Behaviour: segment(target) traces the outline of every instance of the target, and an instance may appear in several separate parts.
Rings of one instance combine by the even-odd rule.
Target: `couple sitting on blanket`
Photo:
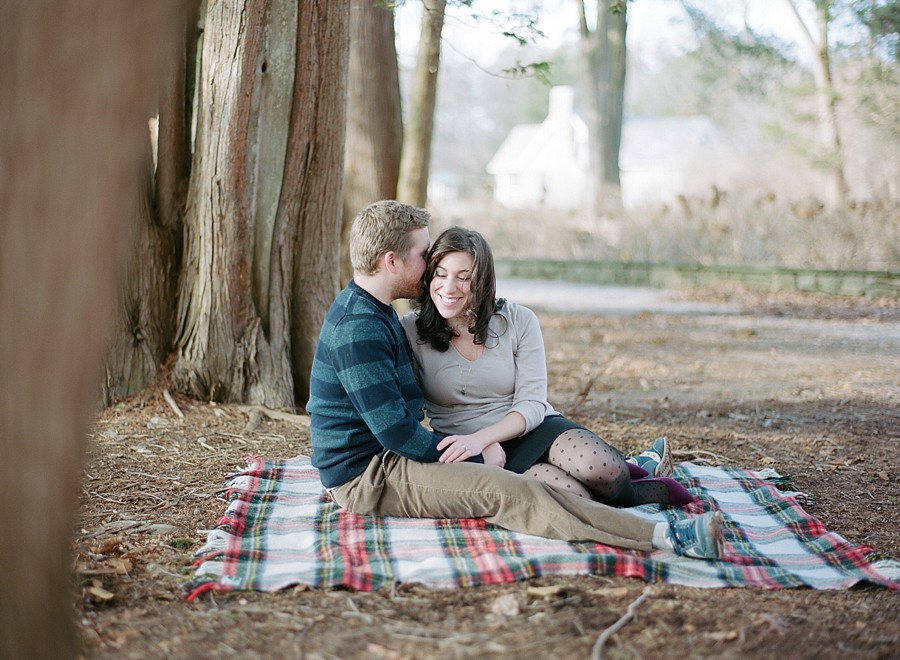
[[[639,550],[663,549],[693,558],[719,558],[722,553],[723,520],[719,511],[672,523],[657,523],[623,509],[649,502],[681,507],[694,497],[671,477],[673,461],[664,438],[631,462],[590,431],[558,414],[546,400],[546,370],[543,342],[537,318],[530,309],[496,298],[494,267],[490,249],[478,232],[453,227],[440,235],[429,252],[428,211],[393,201],[381,201],[367,207],[354,221],[349,242],[354,278],[336,299],[323,322],[313,362],[307,411],[311,418],[312,461],[333,498],[343,508],[361,514],[438,518],[480,518],[510,530],[569,541],[590,541]],[[417,298],[418,309],[399,321],[391,303],[400,298]],[[426,407],[433,431],[422,425]]]

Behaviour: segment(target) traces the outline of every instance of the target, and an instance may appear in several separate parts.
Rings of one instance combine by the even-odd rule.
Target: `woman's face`
[[[464,316],[471,302],[472,295],[471,288],[471,278],[474,262],[473,256],[466,252],[459,251],[446,254],[438,263],[434,270],[433,276],[429,286],[429,294],[439,314],[444,318],[448,320]]]

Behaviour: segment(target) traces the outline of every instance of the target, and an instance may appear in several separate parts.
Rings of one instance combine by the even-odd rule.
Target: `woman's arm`
[[[546,415],[554,412],[547,400],[547,369],[544,342],[538,318],[533,311],[520,305],[513,305],[511,309],[510,319],[511,323],[510,329],[514,334],[513,354],[515,374],[515,387],[510,412],[519,412],[526,421],[526,432],[534,429],[542,422]]]
[[[446,463],[464,461],[471,457],[481,454],[490,446],[522,435],[526,427],[525,419],[518,412],[509,412],[501,420],[472,434],[447,436],[438,443],[437,449],[443,452],[439,460]]]

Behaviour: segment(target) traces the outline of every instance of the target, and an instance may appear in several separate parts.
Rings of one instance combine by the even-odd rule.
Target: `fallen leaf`
[[[87,588],[87,593],[93,598],[99,601],[108,601],[112,600],[115,596],[113,593],[106,590],[101,587],[93,586]]]

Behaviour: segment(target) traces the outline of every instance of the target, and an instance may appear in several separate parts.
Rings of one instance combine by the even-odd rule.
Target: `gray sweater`
[[[499,421],[508,413],[514,411],[520,413],[526,421],[526,433],[540,424],[546,416],[558,414],[547,401],[546,359],[542,335],[538,319],[532,310],[508,301],[491,319],[490,330],[482,355],[476,361],[468,361],[452,345],[444,354],[420,342],[415,324],[415,312],[408,314],[400,320],[412,349],[414,369],[425,398],[426,409],[432,428],[440,435],[469,434]]]

